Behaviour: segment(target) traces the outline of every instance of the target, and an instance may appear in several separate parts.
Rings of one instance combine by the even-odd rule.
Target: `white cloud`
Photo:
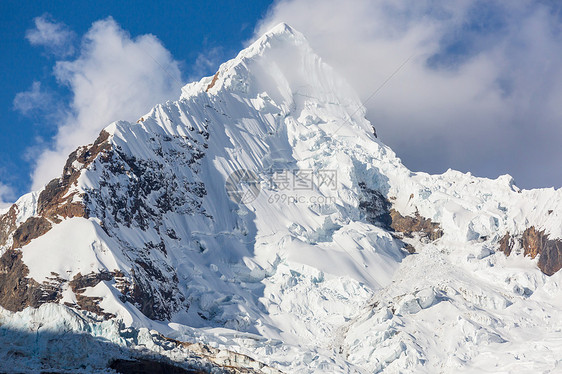
[[[143,35],[132,39],[111,17],[94,23],[83,39],[76,59],[69,61],[57,61],[54,72],[59,83],[68,86],[72,93],[73,97],[69,107],[62,119],[53,143],[53,147],[46,149],[38,156],[33,174],[32,190],[39,189],[51,179],[59,175],[69,153],[80,145],[91,143],[96,137],[100,130],[115,120],[125,120],[134,121],[156,104],[179,96],[181,89],[181,74],[177,62],[154,35]]]
[[[410,55],[411,60],[385,87],[366,104],[368,117],[376,127],[382,140],[394,148],[406,165],[417,170],[440,172],[450,167],[492,177],[505,173],[513,174],[520,185],[527,187],[562,185],[562,172],[558,165],[562,157],[562,148],[559,144],[562,137],[562,39],[558,12],[538,1],[511,2],[464,0],[437,2],[426,0],[354,0],[286,0],[277,2],[256,30],[258,34],[281,21],[287,22],[306,35],[315,50],[349,80],[364,100]]]
[[[74,47],[72,43],[76,35],[63,24],[53,21],[48,14],[41,16],[34,19],[35,28],[27,30],[26,37],[32,45],[45,47],[49,52],[58,57],[66,57],[72,55],[74,51]]]
[[[41,90],[41,83],[38,81],[34,81],[30,89],[27,91],[17,93],[14,99],[13,104],[13,108],[18,111],[25,115],[28,115],[34,111],[39,110],[43,111],[49,109],[53,102],[52,97],[49,93]]]
[[[12,188],[0,182],[0,210],[4,209],[10,206],[12,204],[9,202],[14,200],[15,196],[14,192]]]
[[[219,66],[222,62],[223,55],[222,48],[218,47],[212,47],[205,51],[198,54],[195,61],[193,65],[190,69],[190,74],[189,81],[196,81],[200,79],[204,76],[211,75],[217,70]]]

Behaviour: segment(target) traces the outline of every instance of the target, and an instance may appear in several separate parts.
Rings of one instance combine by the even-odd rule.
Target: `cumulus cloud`
[[[219,65],[224,61],[222,61],[223,55],[223,51],[221,47],[212,47],[205,51],[198,54],[193,65],[191,66],[190,70],[190,74],[189,81],[196,81],[207,75],[212,74],[217,70]]]
[[[15,196],[14,192],[12,188],[0,182],[0,210],[2,210],[10,206],[11,204],[9,202],[14,200]]]
[[[35,111],[45,111],[49,109],[53,102],[53,98],[51,94],[41,89],[41,82],[37,81],[34,81],[30,89],[27,91],[17,93],[14,99],[13,104],[14,110],[18,111],[24,115],[29,115]]]
[[[39,189],[51,179],[59,175],[69,153],[80,145],[91,143],[96,137],[100,130],[115,120],[125,120],[134,121],[156,104],[179,96],[181,89],[181,74],[178,63],[154,35],[144,35],[133,38],[116,23],[111,17],[94,23],[82,39],[80,48],[75,59],[57,61],[53,71],[59,84],[69,87],[73,98],[64,113],[51,147],[44,149],[37,158],[32,178],[32,189]],[[26,93],[22,93],[20,97],[26,97]]]
[[[70,30],[64,24],[55,22],[49,15],[46,14],[34,19],[35,28],[27,30],[26,37],[30,44],[37,46],[43,46],[50,53],[58,57],[66,57],[72,55],[74,52],[73,42],[75,38],[75,34]]]
[[[365,104],[368,117],[376,127],[382,140],[391,146],[411,169],[440,173],[450,167],[483,176],[495,177],[509,172],[522,187],[562,186],[562,172],[558,165],[561,159],[562,119],[562,40],[559,6],[552,2],[529,0],[518,2],[463,0],[436,2],[429,0],[354,0],[283,0],[276,3],[255,30],[260,34],[279,22],[287,22],[306,35],[314,49],[352,83],[364,101],[399,66],[411,56],[407,64],[384,88]]]

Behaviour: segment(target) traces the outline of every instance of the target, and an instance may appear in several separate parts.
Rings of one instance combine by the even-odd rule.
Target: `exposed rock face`
[[[93,287],[102,281],[116,280],[115,286],[122,294],[123,299],[133,303],[149,318],[163,320],[171,317],[174,312],[182,308],[187,309],[189,305],[177,287],[178,279],[175,271],[164,261],[156,261],[148,254],[153,251],[159,251],[167,255],[166,247],[163,241],[156,243],[148,242],[144,248],[136,248],[121,239],[115,229],[122,225],[143,230],[154,229],[163,236],[178,240],[173,230],[161,227],[164,215],[170,212],[185,214],[204,214],[201,208],[206,191],[203,183],[193,179],[179,179],[172,167],[184,167],[197,173],[199,161],[203,156],[209,134],[204,130],[199,130],[199,140],[182,136],[152,135],[150,144],[158,158],[144,160],[133,156],[110,143],[108,133],[103,130],[92,145],[79,147],[68,158],[61,177],[52,180],[39,195],[37,202],[37,216],[31,217],[21,224],[17,224],[18,205],[13,205],[8,212],[0,217],[0,246],[10,243],[12,249],[20,248],[46,233],[56,224],[67,218],[80,217],[96,217],[100,219],[102,227],[125,248],[125,254],[131,261],[132,267],[128,276],[120,272],[103,272],[84,275],[78,273],[71,281],[58,282],[58,286],[67,282],[76,296],[77,303],[73,307],[95,313],[106,318],[113,317],[99,306],[100,298],[88,297],[83,294],[86,288]],[[0,280],[0,287],[5,290],[0,304],[10,310],[20,310],[28,306],[38,307],[43,302],[60,300],[60,292],[51,292],[47,283],[41,284],[27,277],[29,272],[22,260],[21,252],[8,251],[2,259],[4,272]],[[85,168],[101,168],[103,175],[99,182],[99,188],[79,192],[74,186]]]
[[[50,222],[43,217],[30,217],[22,224],[17,228],[13,234],[13,249],[23,247],[34,239],[39,237],[44,234],[50,230],[52,226]]]
[[[123,153],[113,151],[101,162],[110,165],[114,174],[125,176],[130,180],[126,186],[109,182],[100,183],[100,190],[91,192],[86,198],[90,204],[88,209],[89,215],[95,216],[102,219],[110,226],[122,224],[128,227],[135,226],[145,230],[149,227],[149,221],[159,221],[163,214],[172,211],[180,213],[194,214],[201,206],[201,198],[206,194],[203,184],[187,181],[179,181],[174,175],[162,171],[164,167],[156,162],[143,160],[130,157]],[[147,203],[152,199],[156,201],[154,205]],[[191,195],[195,195],[195,200]]]
[[[438,223],[432,222],[431,220],[421,216],[417,211],[414,216],[402,216],[399,212],[392,208],[392,203],[380,192],[376,190],[368,188],[364,182],[360,182],[359,185],[362,195],[359,205],[359,209],[365,214],[365,220],[371,224],[379,226],[387,230],[402,233],[405,237],[412,238],[414,233],[418,233],[422,237],[427,238],[430,240],[435,240],[443,236],[443,232]],[[404,248],[408,253],[414,253],[415,249],[412,245],[406,244]]]
[[[432,222],[431,220],[421,216],[417,211],[413,217],[409,216],[402,216],[399,212],[394,209],[390,209],[391,227],[394,231],[403,233],[407,237],[413,237],[413,233],[418,233],[423,237],[433,240],[439,239],[444,234],[438,223]]]
[[[69,282],[61,278],[55,273],[46,281],[41,284],[29,277],[29,270],[22,260],[22,255],[21,251],[10,249],[0,257],[0,306],[11,311],[20,311],[29,306],[36,307],[48,302],[57,302],[61,299],[63,285],[67,282],[76,297],[76,304],[65,303],[69,306],[91,312],[107,319],[115,316],[104,311],[99,305],[101,298],[82,295],[87,288],[94,287],[103,281],[110,281],[115,280],[117,289],[122,293],[123,300],[127,300],[134,304],[148,317],[154,319],[164,319],[169,317],[173,309],[173,303],[161,305],[160,300],[153,293],[163,290],[154,290],[141,280],[148,275],[139,276],[133,271],[133,279],[132,283],[121,271],[92,273],[84,275],[79,273]],[[172,301],[179,296],[169,291],[164,295]],[[179,293],[174,287],[175,283],[171,283],[171,289]],[[181,302],[186,301],[180,296]],[[146,263],[142,266],[149,267]]]
[[[80,176],[82,170],[93,162],[99,154],[110,149],[109,136],[108,132],[102,131],[94,143],[90,146],[79,147],[68,158],[63,171],[63,176],[52,180],[39,195],[37,203],[37,209],[38,217],[31,217],[17,227],[16,218],[18,208],[16,204],[12,205],[8,212],[0,217],[0,247],[5,246],[13,235],[13,243],[12,248],[19,248],[27,244],[32,240],[48,232],[52,226],[51,222],[59,223],[62,218],[87,217],[85,206],[76,192],[70,192],[70,190]]]
[[[20,311],[29,306],[36,307],[46,302],[57,302],[61,297],[60,283],[55,277],[52,283],[47,282],[42,285],[30,278],[27,278],[29,270],[22,260],[22,255],[21,251],[9,249],[0,258],[0,305],[4,308],[13,312]]]
[[[525,231],[522,236],[521,241],[522,246],[524,250],[524,255],[529,256],[534,259],[542,250],[540,250],[546,246],[548,239],[548,235],[546,235],[542,232],[537,231],[533,225]]]
[[[548,275],[552,275],[561,269],[562,269],[562,240],[558,239],[556,240],[552,240],[548,239],[544,244],[541,250],[540,255],[539,261],[538,265],[542,272]]]
[[[178,239],[177,234],[171,229],[164,227],[165,217],[169,212],[185,215],[206,214],[202,207],[203,199],[207,192],[204,185],[197,177],[200,161],[204,156],[205,142],[209,135],[207,131],[202,130],[198,132],[199,140],[185,136],[152,134],[146,143],[158,157],[149,159],[132,156],[118,146],[112,148],[99,157],[93,167],[101,171],[102,175],[98,188],[86,191],[84,198],[88,217],[99,217],[106,232],[120,243],[132,264],[130,279],[124,279],[120,286],[124,299],[138,307],[141,312],[151,319],[166,320],[176,311],[189,308],[189,304],[178,288],[178,279],[175,269],[171,268],[166,261],[155,260],[151,253],[160,252],[166,257],[167,251],[163,238]],[[155,230],[161,238],[159,242],[147,242],[143,248],[136,248],[120,238],[119,231],[121,226],[137,229],[141,231]],[[193,177],[187,178],[179,176],[173,171],[177,166],[190,171]]]
[[[0,247],[6,245],[14,231],[16,230],[16,223],[17,205],[13,204],[8,211],[8,212],[0,216]]]
[[[206,91],[207,92],[214,86],[218,78],[219,72],[217,71],[213,77],[211,83],[207,86]]]
[[[107,319],[115,316],[111,313],[107,313],[98,305],[102,300],[101,298],[88,296],[83,295],[87,288],[94,287],[103,281],[110,281],[115,280],[116,284],[115,287],[122,293],[122,300],[128,301],[137,306],[139,310],[149,318],[157,320],[163,320],[170,317],[173,311],[175,306],[173,302],[178,296],[179,292],[175,286],[177,283],[177,279],[173,282],[169,282],[169,290],[159,289],[155,289],[143,280],[148,279],[153,281],[158,278],[166,280],[162,274],[139,274],[138,268],[135,267],[132,271],[132,281],[121,272],[117,271],[110,272],[104,271],[83,275],[79,273],[68,283],[76,297],[76,305],[66,304],[69,306],[88,311],[94,313]],[[165,297],[169,297],[170,303],[161,304],[161,300],[156,296],[163,291]],[[155,266],[144,263],[141,266],[148,268]],[[153,267],[149,272],[158,272]],[[182,302],[184,301],[183,297],[180,297]]]
[[[522,247],[524,256],[528,256],[534,258],[539,255],[538,267],[544,274],[551,275],[562,269],[562,239],[549,239],[549,236],[544,231],[539,231],[533,225],[524,231],[519,237],[515,237],[507,233],[500,241],[500,250],[509,256],[517,243]]]
[[[129,360],[118,359],[110,362],[109,368],[114,370],[119,373],[126,374],[206,374],[206,372],[196,369],[186,369],[173,365],[170,363],[147,359]]]
[[[90,165],[97,157],[101,153],[109,150],[112,147],[108,141],[109,135],[107,132],[102,130],[95,142],[91,146],[80,147],[72,153],[70,155],[64,167],[62,177],[53,179],[40,194],[38,200],[38,213],[42,216],[56,223],[60,222],[61,218],[83,217],[87,217],[85,206],[81,201],[75,201],[77,192],[69,193],[70,188],[74,185],[80,175],[82,170]]]
[[[87,217],[85,206],[77,197],[77,192],[69,192],[80,176],[82,170],[93,162],[101,152],[107,151],[110,147],[108,140],[109,136],[108,132],[102,131],[96,141],[90,146],[80,147],[70,155],[65,165],[62,177],[52,180],[40,194],[37,203],[37,215],[29,218],[18,226],[16,222],[18,206],[14,204],[7,213],[0,217],[0,246],[5,246],[12,237],[12,247],[6,251],[0,259],[0,305],[11,311],[19,311],[28,306],[37,307],[46,302],[58,302],[61,297],[61,285],[66,282],[55,274],[51,279],[40,284],[33,279],[28,278],[29,270],[22,260],[22,252],[15,250],[28,244],[34,239],[43,235],[51,229],[54,223],[60,222],[62,218]],[[80,305],[84,310],[96,311],[96,303],[77,293]]]
[[[164,265],[138,259],[135,263],[133,270],[133,281],[132,290],[128,293],[129,297],[129,301],[136,305],[143,314],[152,319],[157,320],[165,320],[170,318],[173,313],[181,308],[188,309],[189,305],[177,287],[178,279],[175,270]],[[165,268],[162,272],[160,268]]]
[[[383,194],[376,190],[368,188],[364,182],[360,182],[359,185],[362,193],[362,197],[359,204],[359,209],[364,212],[366,221],[371,224],[379,226],[389,230],[392,222],[390,214],[391,203],[386,198]]]
[[[105,313],[98,303],[103,299],[99,297],[91,297],[83,295],[86,289],[86,288],[93,287],[102,281],[109,281],[113,279],[116,273],[106,272],[101,272],[97,273],[92,273],[85,275],[79,273],[68,283],[75,294],[77,303],[80,309],[92,312],[105,318],[111,318],[116,316],[110,313]]]
[[[515,243],[515,238],[514,238],[508,233],[506,233],[500,240],[499,242],[500,246],[499,250],[503,252],[506,256],[510,255],[514,247]]]
[[[103,178],[98,189],[90,191],[84,196],[87,207],[88,216],[94,216],[103,220],[106,227],[115,227],[119,224],[136,227],[146,231],[152,222],[160,222],[164,214],[171,212],[186,214],[201,213],[202,198],[207,194],[203,183],[190,180],[180,180],[173,171],[172,166],[190,168],[197,174],[198,161],[205,155],[203,151],[205,144],[190,144],[189,139],[178,136],[173,137],[154,134],[150,141],[151,146],[159,157],[158,160],[137,158],[126,153],[118,147],[110,150],[100,157],[99,161],[102,168]],[[208,138],[208,133],[204,133],[204,137]]]

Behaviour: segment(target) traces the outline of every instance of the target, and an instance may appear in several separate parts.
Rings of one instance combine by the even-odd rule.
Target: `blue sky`
[[[491,178],[510,173],[521,188],[562,187],[562,124],[562,38],[561,3],[551,0],[520,0],[516,2],[472,0],[297,0],[216,2],[80,1],[27,2],[7,0],[0,2],[0,59],[3,88],[0,92],[0,206],[37,187],[59,174],[67,154],[79,145],[91,142],[102,127],[117,119],[133,120],[159,102],[178,97],[181,85],[215,72],[219,64],[234,56],[250,40],[282,20],[305,34],[315,51],[346,78],[364,101],[409,57],[408,63],[383,89],[365,103],[368,118],[376,127],[379,135],[412,170],[439,173],[451,168]]]

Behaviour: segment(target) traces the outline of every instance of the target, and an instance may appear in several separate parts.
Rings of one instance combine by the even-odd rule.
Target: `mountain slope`
[[[177,340],[205,343],[242,353],[286,372],[334,372],[452,370],[489,367],[490,352],[502,352],[502,366],[523,360],[546,371],[560,365],[553,353],[562,346],[561,321],[555,314],[562,262],[562,190],[519,190],[508,175],[492,181],[453,171],[436,176],[410,172],[387,146],[379,141],[356,94],[313,52],[302,34],[281,23],[219,69],[216,75],[185,86],[180,100],[159,105],[134,123],[116,122],[104,129],[96,141],[71,153],[61,176],[41,190],[24,196],[0,217],[1,285],[0,304],[8,321],[21,316],[23,326],[29,325],[28,309],[60,304],[94,319],[118,320],[134,329],[150,328]],[[532,355],[526,351],[527,341],[536,342]]]

